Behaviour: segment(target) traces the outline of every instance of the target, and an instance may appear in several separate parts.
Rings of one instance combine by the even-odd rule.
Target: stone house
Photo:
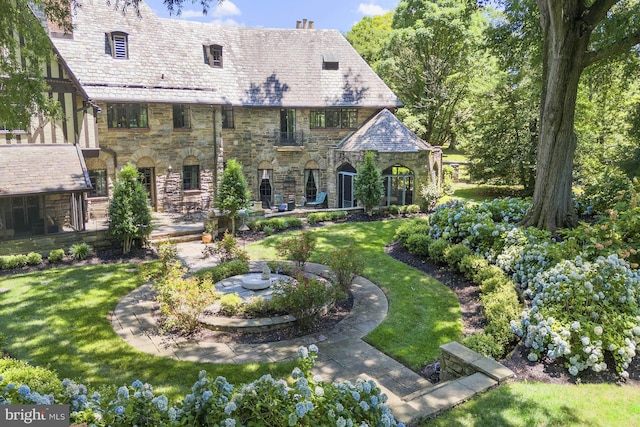
[[[91,187],[85,192],[90,211],[106,205],[118,169],[130,161],[139,168],[152,207],[159,211],[177,211],[189,206],[210,209],[227,159],[235,158],[241,163],[254,199],[265,206],[291,200],[297,204],[315,199],[320,192],[327,192],[327,207],[351,207],[357,204],[352,192],[353,178],[366,149],[376,151],[378,166],[385,172],[386,194],[381,205],[413,203],[418,183],[440,178],[442,157],[440,148],[427,145],[408,130],[390,112],[403,105],[338,31],[316,29],[306,22],[295,29],[276,29],[227,27],[157,17],[145,3],[140,2],[140,16],[132,12],[123,15],[101,1],[88,0],[73,15],[74,32],[65,35],[50,28],[50,37],[59,59],[58,73],[74,98],[63,125],[66,130],[64,138],[49,140],[57,132],[26,131],[17,144],[34,143],[38,134],[51,143],[62,142],[82,147],[81,163]],[[58,99],[68,99],[67,92]]]

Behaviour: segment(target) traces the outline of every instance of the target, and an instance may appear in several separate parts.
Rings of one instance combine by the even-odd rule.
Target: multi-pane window
[[[148,121],[147,104],[108,104],[107,108],[108,112],[108,128],[148,128]]]
[[[89,170],[88,172],[90,181],[93,189],[89,191],[88,197],[108,197],[107,188],[107,172],[104,168],[99,170]]]
[[[183,190],[187,191],[190,190],[197,190],[200,188],[199,169],[199,165],[184,165],[183,168]]]
[[[211,60],[211,64],[209,64],[213,67],[222,67],[222,46],[218,45],[213,45],[211,47],[210,45]]]
[[[173,127],[176,129],[189,128],[191,127],[190,120],[190,106],[187,104],[173,104]]]
[[[319,109],[311,110],[310,119],[310,128],[348,128],[352,129],[357,127],[357,109],[345,108],[347,109]]]
[[[222,113],[222,128],[234,128],[234,120],[233,107],[229,106],[223,106],[221,111]]]

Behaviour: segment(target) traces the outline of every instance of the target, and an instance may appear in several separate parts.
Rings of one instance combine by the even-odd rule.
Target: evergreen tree
[[[230,159],[227,163],[215,201],[215,206],[224,214],[231,218],[232,224],[232,234],[235,234],[235,219],[239,214],[239,210],[248,208],[251,201],[251,195],[245,178],[243,174],[241,165],[234,159]]]
[[[109,227],[109,233],[122,243],[123,253],[129,253],[135,243],[141,246],[151,232],[151,213],[147,201],[147,193],[139,178],[139,172],[133,164],[127,164],[120,171],[115,182],[113,194],[109,207],[110,222]]]
[[[380,204],[380,201],[384,194],[384,188],[381,171],[375,166],[375,156],[373,152],[365,152],[364,162],[358,169],[358,173],[355,178],[354,183],[354,194],[356,198],[363,207],[365,211],[368,215],[372,215],[373,209]]]

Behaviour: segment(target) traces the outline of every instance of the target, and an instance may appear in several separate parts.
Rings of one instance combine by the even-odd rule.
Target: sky
[[[188,0],[184,2],[181,16],[170,16],[162,0],[145,0],[158,16],[162,17],[238,26],[272,28],[295,28],[296,22],[304,18],[314,21],[314,27],[318,29],[336,29],[345,33],[365,16],[371,16],[383,14],[396,8],[400,0],[224,0],[219,6],[216,0],[211,0],[209,13],[204,17],[197,1],[194,5]]]

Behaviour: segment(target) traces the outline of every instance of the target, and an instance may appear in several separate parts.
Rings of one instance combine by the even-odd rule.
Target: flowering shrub
[[[325,307],[329,303],[338,297],[335,287],[327,282],[321,279],[305,277],[301,272],[294,275],[294,280],[281,280],[273,285],[273,295],[270,304],[275,311],[285,313],[291,314],[296,318],[296,322],[304,329],[309,329],[314,319]]]
[[[189,394],[172,406],[164,395],[155,395],[152,386],[137,380],[130,385],[120,387],[115,398],[108,402],[102,402],[101,397],[97,392],[89,394],[85,386],[66,379],[62,381],[58,395],[41,395],[26,385],[16,386],[0,378],[0,405],[12,403],[69,404],[71,423],[87,422],[97,426],[143,426],[166,427],[189,426],[231,426],[252,425],[279,426],[314,425],[404,427],[402,423],[398,423],[386,405],[387,396],[383,394],[374,382],[359,379],[355,382],[324,383],[319,376],[313,376],[311,372],[317,358],[318,348],[314,345],[298,348],[298,365],[291,373],[295,385],[289,386],[285,380],[276,380],[268,374],[249,384],[234,386],[221,377],[211,380],[205,371],[201,371]]]
[[[343,291],[347,292],[353,280],[357,275],[361,274],[364,268],[364,264],[359,253],[355,249],[352,243],[348,247],[335,249],[326,256],[324,263],[329,266],[335,275],[338,284],[342,289]]]
[[[288,259],[295,261],[298,267],[302,267],[307,262],[315,248],[317,238],[315,234],[303,230],[300,234],[283,240],[278,243],[276,248],[278,255],[282,256]]]
[[[430,182],[429,184],[421,186],[420,194],[422,198],[423,208],[424,212],[429,212],[433,210],[439,200],[443,197],[444,193],[443,188],[435,182]]]
[[[227,231],[223,235],[222,239],[217,241],[211,245],[205,245],[205,247],[202,251],[203,257],[205,258],[211,255],[217,255],[220,263],[227,263],[233,261],[238,261],[247,262],[249,259],[247,252],[238,246],[237,241],[234,235]]]
[[[162,329],[169,330],[175,328],[186,334],[194,333],[200,326],[198,319],[204,308],[214,302],[218,296],[213,282],[208,279],[200,280],[194,277],[184,278],[185,270],[180,263],[176,263],[171,268],[166,277],[155,285],[158,292],[157,300],[160,306],[160,311],[163,317],[162,322]]]
[[[589,368],[597,372],[607,368],[604,358],[604,351],[610,351],[615,361],[616,369],[621,376],[628,377],[626,369],[636,353],[636,347],[640,340],[640,277],[637,271],[630,268],[628,263],[614,254],[606,258],[600,257],[593,262],[584,261],[579,256],[572,261],[565,261],[542,273],[530,284],[527,294],[532,297],[531,308],[523,312],[520,324],[512,320],[511,329],[525,339],[525,345],[531,348],[529,360],[537,360],[543,356],[553,359],[562,358],[572,375]]]

